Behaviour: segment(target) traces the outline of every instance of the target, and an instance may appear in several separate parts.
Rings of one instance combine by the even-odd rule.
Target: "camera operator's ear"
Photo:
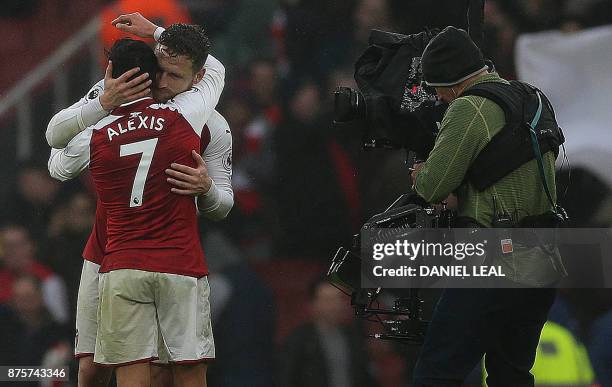
[[[205,73],[205,69],[203,68],[196,73],[193,79],[193,85],[194,85],[201,81]]]

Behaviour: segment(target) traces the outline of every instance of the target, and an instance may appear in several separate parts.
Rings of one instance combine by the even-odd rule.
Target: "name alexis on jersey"
[[[110,142],[115,136],[139,129],[149,129],[159,131],[164,130],[164,118],[152,116],[141,115],[141,112],[131,112],[129,121],[121,123],[120,122],[107,128],[107,134]]]

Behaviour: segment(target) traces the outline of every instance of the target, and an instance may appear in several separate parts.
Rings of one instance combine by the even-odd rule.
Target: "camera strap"
[[[553,200],[547,183],[543,165],[543,160],[537,136],[535,129],[540,119],[542,111],[542,102],[540,92],[536,89],[536,93],[538,100],[538,107],[536,112],[532,120],[528,125],[529,127],[532,146],[537,163],[541,180],[545,191],[549,201],[552,207],[554,212],[557,213],[557,206]]]

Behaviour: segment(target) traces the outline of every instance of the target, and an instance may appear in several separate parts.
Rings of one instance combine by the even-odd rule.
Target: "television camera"
[[[334,94],[334,126],[351,126],[365,128],[362,133],[362,144],[364,149],[405,149],[413,160],[425,160],[434,145],[436,135],[447,105],[437,100],[435,90],[425,85],[422,78],[421,55],[428,42],[445,26],[451,24],[467,29],[475,42],[481,43],[483,38],[484,0],[438,1],[440,8],[449,11],[431,24],[439,28],[429,29],[427,25],[411,26],[412,30],[421,32],[409,35],[373,30],[368,41],[370,45],[355,64],[355,77],[359,90],[343,87],[338,88]],[[411,286],[406,297],[395,298],[392,308],[382,308],[377,306],[384,290],[380,288],[361,289],[361,234],[356,234],[350,248],[340,247],[334,255],[327,274],[328,280],[351,298],[356,317],[379,322],[384,331],[371,336],[375,338],[413,344],[422,344],[428,322],[422,319],[422,301],[419,296],[420,288]],[[417,229],[450,227],[454,213],[444,206],[440,208],[428,204],[414,194],[403,194],[383,212],[372,217],[362,226],[361,231],[369,230],[382,239],[390,229],[404,228],[408,232]]]
[[[379,298],[383,292],[383,288],[361,289],[361,234],[355,234],[351,248],[340,247],[336,252],[333,258],[327,274],[327,279],[342,292],[350,296],[356,317],[380,323],[383,329],[381,333],[372,334],[371,337],[384,340],[392,340],[407,344],[422,344],[428,322],[422,319],[422,301],[419,296],[420,289],[416,287],[409,288],[407,297],[400,297],[395,299],[391,308],[380,308]],[[362,231],[373,232],[375,240],[384,240],[389,234],[390,230],[405,229],[407,233],[420,229],[443,228],[449,228],[453,218],[453,212],[445,207],[435,207],[424,202],[417,195],[403,194],[388,207],[385,211],[370,218],[362,227]]]

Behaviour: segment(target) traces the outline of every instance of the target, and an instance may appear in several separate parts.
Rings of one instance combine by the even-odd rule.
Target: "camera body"
[[[334,127],[347,125],[362,128],[362,144],[364,149],[403,149],[413,152],[416,159],[425,160],[433,148],[440,124],[448,106],[437,100],[435,90],[424,85],[421,64],[421,56],[427,44],[444,27],[451,25],[466,29],[479,47],[483,37],[484,0],[434,1],[423,1],[401,5],[409,7],[408,30],[421,32],[409,35],[373,30],[369,39],[369,46],[355,64],[355,78],[359,90],[343,87],[337,88],[334,94]],[[418,288],[410,288],[408,298],[396,298],[391,309],[380,309],[371,307],[383,289],[361,289],[361,242],[359,234],[354,237],[352,248],[339,247],[334,256],[326,277],[330,282],[351,297],[351,303],[358,318],[369,319],[376,317],[383,327],[383,332],[371,336],[375,338],[422,345],[428,322],[421,319],[421,301]],[[403,228],[410,229],[451,227],[455,214],[447,209],[436,209],[415,195],[404,194],[383,212],[370,218],[361,229],[375,230],[383,235],[389,228]],[[425,14],[432,6],[445,12],[435,12],[435,18]],[[389,320],[382,320],[379,315],[395,317]]]
[[[422,80],[421,55],[429,40],[436,34],[437,30],[427,31],[412,35],[405,35],[383,31],[373,30],[370,39],[370,45],[355,64],[355,77],[359,90],[343,87],[336,89],[334,96],[334,122],[335,126],[348,125],[366,127],[361,137],[364,149],[380,148],[391,149],[403,148],[415,152],[418,158],[424,159],[433,147],[439,124],[447,107],[437,100],[434,89],[425,86]]]
[[[383,289],[361,288],[361,235],[357,233],[354,237],[351,248],[340,247],[336,252],[333,258],[327,274],[328,281],[350,297],[356,318],[368,320],[375,316],[382,326],[383,332],[370,335],[374,338],[397,341],[407,344],[422,344],[428,322],[422,319],[422,302],[419,296],[419,289],[413,288],[409,289],[408,297],[396,298],[392,307],[388,309],[374,308],[373,306]],[[388,207],[385,211],[370,218],[362,227],[362,231],[374,232],[378,238],[384,239],[390,229],[405,229],[409,233],[411,229],[418,233],[421,229],[441,228],[451,228],[452,212],[445,209],[437,209],[426,203],[418,196],[411,194],[403,194]],[[384,320],[379,316],[388,316]]]

